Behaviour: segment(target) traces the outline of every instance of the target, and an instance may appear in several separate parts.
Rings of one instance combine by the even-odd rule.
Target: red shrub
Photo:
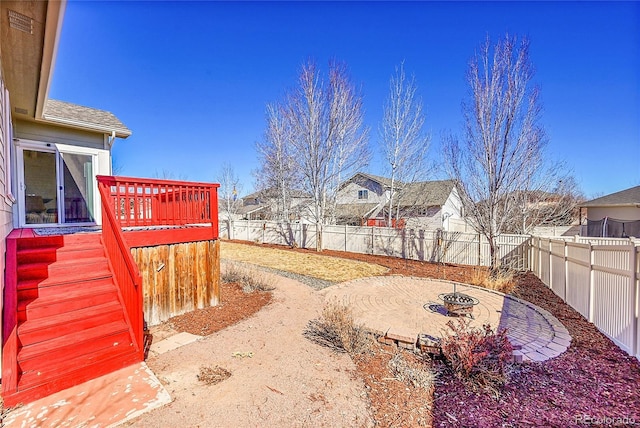
[[[451,334],[442,339],[442,351],[454,374],[458,378],[474,390],[480,389],[488,391],[499,397],[501,387],[508,381],[513,349],[506,335],[507,330],[503,329],[496,333],[491,329],[490,325],[483,325],[482,329],[472,328],[467,320],[460,318],[457,323],[450,321],[446,324],[451,330]]]

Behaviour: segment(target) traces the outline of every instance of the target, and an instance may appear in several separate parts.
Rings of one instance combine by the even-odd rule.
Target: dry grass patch
[[[250,293],[256,291],[266,292],[274,289],[274,280],[263,272],[251,267],[243,266],[240,265],[231,261],[223,260],[221,264],[221,278],[224,283],[237,283],[241,284],[242,288],[245,293]]]
[[[391,371],[398,380],[406,383],[416,388],[423,388],[432,394],[435,384],[436,376],[430,364],[422,363],[422,364],[409,360],[404,357],[402,353],[397,351],[390,360],[388,364]]]
[[[303,334],[310,340],[322,346],[332,349],[337,352],[345,352],[351,355],[356,355],[366,353],[371,350],[372,338],[362,325],[355,323],[351,308],[334,301],[328,303],[324,306],[321,318],[310,320]]]
[[[383,275],[389,270],[385,267],[370,263],[346,259],[276,249],[272,248],[221,241],[221,258],[249,263],[269,268],[276,269],[337,283],[359,278]]]
[[[508,270],[500,270],[493,275],[492,276],[488,269],[475,269],[469,282],[470,284],[475,285],[500,292],[506,294],[511,294],[514,290],[516,286],[516,281],[514,271]]]

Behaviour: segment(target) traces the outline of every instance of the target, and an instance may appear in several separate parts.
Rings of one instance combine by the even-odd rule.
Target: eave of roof
[[[593,207],[640,207],[640,186],[636,186],[631,188],[600,197],[583,203],[579,206],[586,208]]]
[[[49,99],[45,104],[43,112],[43,121],[60,125],[107,134],[115,133],[115,136],[119,138],[126,138],[131,135],[131,130],[126,127],[117,117],[110,112],[93,108],[78,105],[62,101]]]
[[[45,28],[45,33],[39,85],[37,96],[35,112],[35,119],[42,118],[43,113],[48,96],[56,60],[63,20],[66,8],[67,0],[59,1],[47,1],[47,24]]]

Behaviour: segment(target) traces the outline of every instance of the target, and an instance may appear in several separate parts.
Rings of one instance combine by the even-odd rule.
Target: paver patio
[[[438,338],[448,331],[447,322],[455,318],[446,314],[438,295],[452,292],[454,283],[449,281],[399,276],[380,276],[353,280],[327,288],[323,292],[327,301],[335,299],[351,307],[356,320],[380,336],[415,345],[419,334],[427,334]],[[561,354],[568,348],[572,339],[566,328],[550,313],[528,302],[488,289],[457,283],[457,291],[476,298],[480,301],[473,309],[472,326],[480,328],[485,324],[490,324],[492,328],[507,329],[507,335],[514,348],[514,358],[518,361],[543,361]]]

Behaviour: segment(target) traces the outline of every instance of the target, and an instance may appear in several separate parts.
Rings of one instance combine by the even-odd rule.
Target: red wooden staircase
[[[7,239],[7,268],[5,289],[3,337],[3,365],[2,388],[5,406],[12,406],[21,402],[25,403],[108,373],[142,360],[142,350],[135,331],[136,326],[130,322],[122,295],[115,279],[99,233],[90,233],[48,236],[38,236],[27,230],[15,230]],[[15,308],[14,313],[6,313],[11,307]]]

